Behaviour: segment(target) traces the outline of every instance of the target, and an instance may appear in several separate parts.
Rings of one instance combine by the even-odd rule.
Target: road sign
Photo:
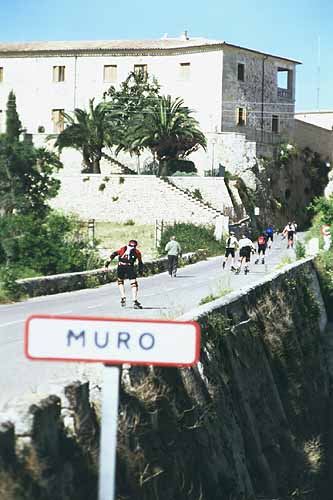
[[[186,322],[159,320],[148,320],[120,319],[100,317],[34,315],[27,318],[25,332],[25,352],[28,359],[54,361],[75,361],[98,362],[106,364],[131,364],[169,366],[192,366],[199,360],[200,332],[199,325],[194,322]]]
[[[32,315],[25,322],[25,355],[32,360],[57,361],[74,362],[72,361],[99,362],[105,363],[101,425],[100,465],[99,486],[99,500],[114,500],[115,494],[116,450],[120,368],[111,365],[124,364],[171,366],[192,366],[198,362],[200,351],[200,328],[198,323],[160,320],[146,320],[54,315]]]
[[[320,232],[322,236],[330,236],[330,225],[326,224],[324,225],[322,225],[320,229]]]

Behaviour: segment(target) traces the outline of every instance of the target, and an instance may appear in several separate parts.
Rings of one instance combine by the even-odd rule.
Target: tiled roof
[[[0,43],[0,56],[27,55],[39,54],[50,55],[53,53],[62,53],[66,54],[71,53],[115,53],[120,52],[132,53],[140,52],[147,53],[151,52],[176,51],[182,50],[187,51],[217,49],[225,47],[230,47],[268,56],[293,62],[300,63],[296,60],[259,51],[231,44],[221,40],[211,40],[203,38],[163,38],[158,40],[108,40],[100,41],[96,40],[92,41],[41,41],[5,43]]]
[[[194,38],[187,40],[175,39],[150,40],[128,40],[88,41],[50,41],[7,43],[0,43],[0,52],[17,52],[62,51],[90,50],[95,51],[101,50],[105,51],[112,50],[147,50],[154,49],[158,50],[197,47],[202,46],[219,45],[223,44],[223,41],[215,41],[199,38]]]

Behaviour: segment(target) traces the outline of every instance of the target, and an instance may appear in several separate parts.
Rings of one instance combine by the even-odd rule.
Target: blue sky
[[[161,38],[165,32],[171,37],[179,36],[184,30],[188,30],[189,36],[223,40],[227,42],[302,61],[303,65],[298,67],[296,85],[296,110],[318,110],[317,89],[319,85],[319,109],[333,109],[333,38],[332,34],[333,4],[332,0],[233,0],[199,0],[143,0],[139,1],[129,0],[0,0],[1,24],[0,41],[65,40],[120,39],[146,39]],[[320,60],[320,73],[318,70]]]

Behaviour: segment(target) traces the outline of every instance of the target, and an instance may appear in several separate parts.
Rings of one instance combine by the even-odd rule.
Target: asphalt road
[[[222,272],[221,257],[216,257],[179,269],[177,278],[170,278],[166,272],[146,278],[139,278],[139,298],[144,308],[140,310],[134,310],[130,298],[130,288],[127,284],[128,304],[124,309],[120,307],[119,293],[115,283],[102,286],[98,288],[41,297],[9,305],[0,305],[0,409],[12,400],[30,392],[43,392],[49,383],[64,384],[69,381],[90,378],[96,369],[96,365],[80,363],[40,362],[27,360],[24,355],[23,346],[24,321],[30,314],[57,314],[112,317],[119,318],[152,318],[170,319],[175,318],[196,307],[202,298],[223,290],[234,291],[257,281],[270,272],[288,255],[294,260],[295,255],[293,250],[287,250],[285,241],[277,237],[271,250],[267,252],[266,264],[254,265],[254,258],[252,261],[249,274],[245,276],[243,272],[239,275],[235,275],[228,268]]]

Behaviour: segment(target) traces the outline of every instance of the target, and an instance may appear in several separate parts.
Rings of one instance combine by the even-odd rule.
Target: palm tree
[[[55,145],[61,151],[65,148],[69,147],[79,150],[83,156],[84,172],[91,173],[101,173],[100,166],[100,161],[103,156],[103,148],[107,145],[111,145],[112,128],[112,124],[110,120],[110,115],[106,109],[104,102],[97,104],[94,108],[94,99],[90,99],[89,104],[89,111],[77,108],[74,111],[73,116],[64,112],[64,117],[67,124],[66,128],[58,135]]]
[[[168,175],[168,164],[171,160],[184,158],[201,147],[206,148],[206,138],[199,128],[197,120],[190,115],[194,112],[184,105],[184,101],[179,98],[172,100],[171,96],[161,96],[152,102],[143,112],[140,117],[135,119],[129,127],[124,143],[131,144],[128,148],[129,152],[134,152],[141,148],[149,148],[159,163],[159,175],[164,176]],[[119,146],[118,151],[123,148]]]

